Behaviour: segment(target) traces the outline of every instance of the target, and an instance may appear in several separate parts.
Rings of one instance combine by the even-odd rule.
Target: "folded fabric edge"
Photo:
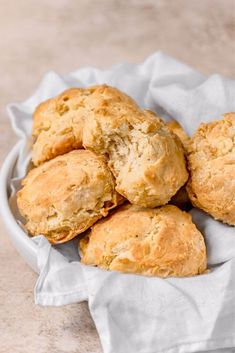
[[[34,293],[35,304],[37,305],[46,306],[57,306],[57,307],[66,305],[71,304],[78,303],[86,301],[88,301],[87,294],[85,289],[82,289],[82,290],[74,292],[75,293],[59,293],[55,294],[47,293]]]

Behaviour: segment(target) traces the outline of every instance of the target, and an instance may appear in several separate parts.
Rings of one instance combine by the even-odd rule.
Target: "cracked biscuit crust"
[[[235,113],[228,113],[224,115],[224,119],[205,124],[201,124],[199,128],[194,135],[189,146],[188,161],[190,173],[190,178],[187,187],[188,193],[193,205],[204,210],[215,218],[231,225],[235,225]]]
[[[116,190],[132,203],[147,207],[154,207],[166,204],[182,185],[187,181],[188,175],[185,163],[183,149],[177,136],[171,133],[165,123],[153,113],[147,110],[141,110],[131,98],[115,88],[103,85],[82,89],[72,89],[55,98],[41,104],[35,112],[33,132],[37,139],[33,147],[33,160],[36,165],[57,155],[82,146],[96,153],[108,156],[108,164],[116,179]]]
[[[169,205],[154,209],[145,209],[138,206],[130,205],[124,205],[107,218],[98,222],[91,229],[80,241],[80,249],[82,256],[82,264],[98,266],[107,270],[114,270],[122,272],[164,277],[173,276],[190,276],[203,273],[206,269],[207,262],[206,257],[206,250],[203,236],[192,222],[190,215],[180,210],[176,206]]]
[[[115,181],[109,169],[106,164],[104,157],[98,156],[89,151],[83,150],[76,150],[62,156],[59,156],[30,171],[26,178],[22,182],[23,187],[17,194],[17,201],[20,212],[26,219],[26,228],[31,235],[44,234],[51,243],[61,243],[70,240],[87,229],[99,219],[107,215],[109,210],[117,206],[121,196],[116,193],[115,188]]]
[[[33,136],[36,140],[33,146],[32,159],[35,166],[36,166],[59,155],[69,152],[74,149],[82,148],[82,139],[83,121],[86,114],[86,111],[83,103],[85,99],[83,92],[83,89],[76,88],[70,89],[64,92],[55,98],[49,99],[41,103],[36,109],[33,116],[33,127],[32,132]]]

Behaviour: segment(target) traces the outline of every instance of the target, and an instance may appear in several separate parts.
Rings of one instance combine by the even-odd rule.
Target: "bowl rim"
[[[9,204],[9,181],[12,176],[13,171],[17,160],[19,156],[19,154],[23,141],[18,141],[10,151],[7,155],[2,165],[0,173],[0,213],[8,234],[12,242],[18,251],[25,260],[34,271],[38,272],[37,257],[37,244],[33,242],[31,238],[23,231],[17,222],[13,214]]]

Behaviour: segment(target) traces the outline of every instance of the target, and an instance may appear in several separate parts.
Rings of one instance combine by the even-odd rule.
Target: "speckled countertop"
[[[28,0],[0,0],[0,103],[1,107],[0,122],[0,164],[16,140],[11,130],[4,110],[7,103],[24,100],[35,90],[43,74],[51,68],[62,74],[86,65],[104,67],[124,61],[139,62],[154,51],[161,50],[186,62],[206,74],[217,72],[227,75],[235,79],[235,0],[145,0],[98,0],[60,0],[54,1],[42,0],[38,1]],[[60,308],[45,308],[34,305],[33,292],[36,276],[20,257],[9,241],[1,219],[0,221],[0,353],[101,353],[102,349],[86,303],[71,305]]]

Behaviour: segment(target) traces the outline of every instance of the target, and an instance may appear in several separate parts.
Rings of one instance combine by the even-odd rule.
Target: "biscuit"
[[[82,148],[82,141],[83,121],[86,114],[86,110],[83,105],[84,94],[83,96],[84,89],[74,88],[66,91],[57,97],[43,102],[37,107],[33,115],[33,125],[32,134],[36,141],[33,146],[32,155],[32,160],[35,166],[36,166],[59,155],[69,152],[74,149]]]
[[[33,160],[36,165],[61,153],[65,153],[72,149],[83,147],[99,154],[108,156],[108,164],[116,179],[116,190],[132,203],[147,207],[154,207],[166,204],[182,185],[187,181],[188,175],[186,168],[183,149],[177,136],[171,133],[165,123],[152,112],[140,109],[132,99],[115,88],[103,85],[82,89],[72,89],[55,98],[41,104],[34,114],[34,120],[33,133],[37,138],[33,148]]]
[[[190,172],[190,178],[186,188],[193,205],[205,211],[215,218],[231,225],[235,225],[235,113],[229,113],[224,115],[223,119],[200,125],[191,140],[188,152],[188,164]]]
[[[176,206],[169,205],[154,209],[147,209],[132,205],[125,205],[113,212],[110,216],[94,225],[80,241],[81,263],[88,265],[98,266],[103,269],[153,276],[165,277],[172,276],[190,276],[203,273],[206,269],[207,264],[206,255],[206,249],[203,236],[192,222],[191,215],[178,209]]]
[[[23,188],[17,193],[17,201],[19,210],[26,220],[26,228],[31,235],[44,234],[51,243],[62,243],[71,239],[84,231],[92,225],[99,219],[107,215],[109,210],[113,208],[117,205],[122,197],[115,192],[115,182],[112,174],[106,164],[105,158],[101,156],[97,156],[92,152],[84,150],[76,150],[53,159],[30,171],[22,183]]]

